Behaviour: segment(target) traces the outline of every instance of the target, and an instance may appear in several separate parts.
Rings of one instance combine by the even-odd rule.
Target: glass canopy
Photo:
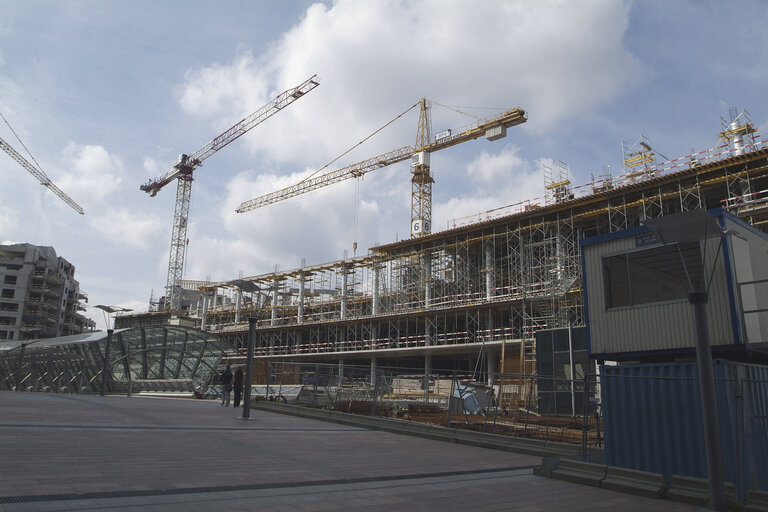
[[[186,383],[188,387],[207,384],[214,375],[223,356],[235,353],[229,343],[210,333],[182,326],[151,326],[115,330],[108,350],[106,331],[45,339],[9,342],[0,344],[0,390],[59,391],[100,391],[104,366],[104,355],[108,352],[109,360],[105,392],[116,393],[126,392],[133,384],[146,381]]]

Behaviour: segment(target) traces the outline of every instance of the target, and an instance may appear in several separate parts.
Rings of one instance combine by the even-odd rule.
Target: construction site
[[[455,221],[448,230],[430,233],[431,187],[429,152],[483,135],[491,138],[506,135],[506,128],[525,121],[525,113],[518,108],[463,133],[430,135],[428,111],[423,100],[416,148],[401,148],[395,157],[372,159],[242,204],[242,211],[266,205],[412,157],[413,187],[411,239],[371,247],[366,255],[220,282],[177,281],[175,286],[194,299],[184,311],[166,310],[117,318],[117,327],[141,326],[165,321],[181,312],[179,320],[223,337],[241,350],[248,344],[249,320],[253,318],[256,361],[293,361],[397,367],[421,370],[428,376],[432,368],[485,376],[490,385],[500,373],[529,374],[536,373],[536,332],[543,330],[586,326],[579,241],[585,238],[629,229],[648,219],[694,209],[724,208],[763,231],[768,224],[768,178],[765,146],[746,111],[731,113],[712,134],[717,143],[711,149],[661,162],[644,136],[634,143],[624,143],[623,175],[600,176],[578,186],[570,183],[568,166],[562,162],[543,170],[542,196]]]

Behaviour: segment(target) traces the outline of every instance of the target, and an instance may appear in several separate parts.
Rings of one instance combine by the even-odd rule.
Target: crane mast
[[[34,166],[29,162],[20,154],[14,149],[4,140],[0,137],[0,147],[29,172],[39,180],[41,184],[49,189],[79,214],[84,215],[84,210],[72,199],[55,185],[42,170]]]
[[[181,310],[181,288],[179,284],[182,279],[187,236],[186,238],[192,184],[194,171],[203,161],[253,128],[305,95],[319,85],[315,75],[300,84],[281,93],[254,113],[243,119],[190,155],[181,154],[171,169],[164,175],[141,185],[140,189],[153,197],[164,187],[174,180],[177,180],[177,189],[171,240],[169,263],[166,287],[166,308],[176,311]]]
[[[359,177],[374,170],[411,159],[412,185],[411,212],[411,229],[413,237],[427,235],[431,230],[432,177],[430,172],[429,155],[433,152],[484,136],[490,140],[496,140],[505,136],[507,128],[524,123],[527,119],[525,111],[519,108],[506,111],[491,118],[480,120],[475,126],[454,134],[449,130],[440,133],[433,142],[431,134],[431,123],[430,104],[425,98],[419,102],[420,110],[415,147],[406,146],[360,162],[304,180],[296,184],[241,203],[236,210],[240,214],[287,199],[348,179]]]
[[[412,158],[411,167],[412,176],[411,214],[411,233],[412,237],[422,236],[431,233],[432,184],[435,182],[430,173],[429,152],[422,149],[428,145],[431,139],[431,107],[423,97],[420,103],[420,110],[415,148],[418,148]]]

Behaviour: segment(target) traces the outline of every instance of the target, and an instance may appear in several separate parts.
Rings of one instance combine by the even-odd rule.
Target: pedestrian
[[[226,369],[222,372],[221,377],[222,392],[221,403],[222,406],[229,406],[230,400],[230,394],[232,390],[232,385],[233,375],[230,368],[230,365],[226,365]]]
[[[237,368],[234,375],[234,407],[239,407],[243,390],[244,377],[242,368]]]

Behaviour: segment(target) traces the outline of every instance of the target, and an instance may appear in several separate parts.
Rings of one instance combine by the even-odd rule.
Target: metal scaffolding
[[[692,209],[725,207],[760,228],[768,224],[768,180],[765,141],[758,141],[748,115],[740,114],[723,126],[718,148],[659,163],[646,139],[625,146],[625,174],[572,188],[566,163],[545,170],[545,204],[528,201],[485,215],[482,220],[424,236],[371,248],[368,254],[332,262],[199,286],[201,300],[191,313],[204,329],[222,335],[241,348],[246,344],[249,316],[257,319],[256,355],[262,358],[324,360],[424,357],[465,354],[485,365],[505,351],[504,372],[534,373],[535,369],[535,333],[542,329],[585,325],[579,241],[584,238],[640,226],[643,220]]]

